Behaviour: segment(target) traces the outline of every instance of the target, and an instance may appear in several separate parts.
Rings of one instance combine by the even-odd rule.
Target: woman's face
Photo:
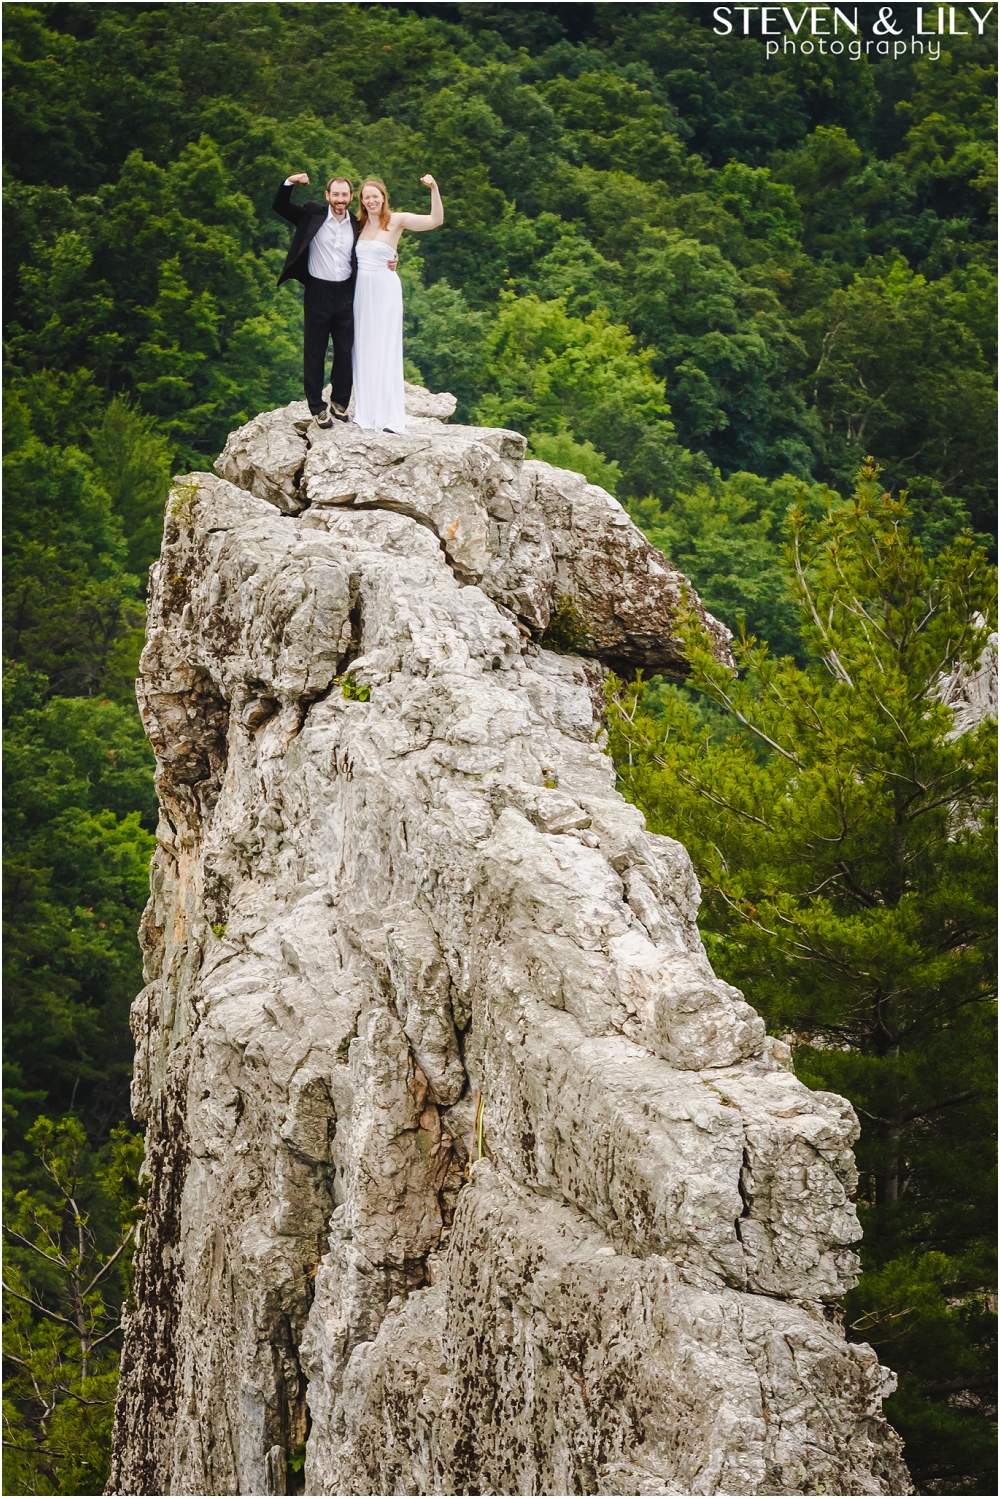
[[[376,186],[369,184],[364,188],[361,200],[370,217],[377,219],[380,215],[383,203],[383,194]]]

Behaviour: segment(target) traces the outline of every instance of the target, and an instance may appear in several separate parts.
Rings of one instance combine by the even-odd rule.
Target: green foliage
[[[483,425],[511,427],[531,434],[536,452],[538,433],[571,434],[572,440],[591,444],[601,456],[614,452],[621,473],[620,486],[626,495],[673,489],[680,474],[698,467],[676,443],[662,384],[651,370],[651,354],[636,350],[629,328],[611,323],[607,312],[599,308],[582,318],[569,316],[562,301],[543,302],[534,296],[515,297],[509,293],[502,295],[499,312],[487,336],[483,369],[487,390],[473,415]]]
[[[549,622],[541,641],[543,647],[559,653],[577,654],[588,649],[590,641],[576,598],[570,594],[562,594],[556,598]]]
[[[621,478],[620,468],[616,461],[607,459],[588,441],[578,442],[567,426],[555,432],[531,431],[528,456],[555,466],[583,474],[589,482],[603,488],[612,495],[616,494]]]
[[[961,273],[930,284],[897,257],[890,262],[870,262],[848,288],[837,292],[801,322],[814,365],[814,402],[823,422],[829,466],[841,481],[871,448],[899,455],[887,465],[894,488],[938,478],[965,499],[978,523],[987,525],[995,464],[995,441],[989,430],[995,408],[992,371],[976,325],[983,326],[975,305],[988,277],[982,269]]]
[[[127,1111],[130,1052],[126,1013],[142,979],[134,933],[148,892],[147,870],[156,815],[151,754],[138,719],[133,692],[143,619],[140,577],[156,556],[172,453],[152,419],[118,398],[104,406],[87,370],[57,374],[41,370],[20,378],[7,396],[4,641],[5,800],[4,971],[6,990],[5,1107],[11,1143],[21,1142],[39,1108],[60,1114],[74,1107],[98,1141]]]
[[[863,1254],[868,1266],[859,1287],[847,1297],[847,1324],[854,1335],[877,1344],[881,1356],[902,1373],[898,1391],[886,1404],[887,1413],[904,1438],[908,1461],[924,1491],[985,1492],[995,1485],[996,1435],[989,1419],[977,1418],[976,1399],[988,1405],[995,1378],[996,1312],[986,1287],[995,1275],[987,1226],[983,1237],[966,1252],[922,1251],[919,1237],[916,1249],[881,1262],[871,1249]],[[862,1205],[860,1216],[867,1235],[875,1232],[874,1214]],[[984,1108],[976,1129],[978,1138],[989,1132],[992,1122]],[[967,1181],[967,1187],[990,1193],[991,1181]]]
[[[404,289],[405,347],[424,384],[431,390],[448,390],[458,398],[456,420],[468,421],[470,408],[478,398],[486,319],[485,314],[471,310],[463,295],[443,278],[426,287],[423,278],[423,260],[404,243],[401,248],[400,274]]]
[[[847,1305],[850,1322],[904,1378],[894,1411],[922,1481],[945,1482],[949,1491],[984,1491],[985,1440],[976,1413],[947,1404],[948,1393],[980,1387],[988,1373],[992,1331],[984,1312],[992,1278],[988,1213],[995,1076],[995,725],[987,722],[956,737],[937,688],[943,673],[976,670],[995,605],[995,576],[966,536],[931,560],[907,532],[905,507],[884,494],[870,461],[848,505],[835,500],[815,519],[799,503],[788,516],[787,586],[797,605],[805,664],[779,659],[750,638],[737,643],[740,678],[717,663],[692,614],[684,628],[694,687],[742,730],[724,737],[679,694],[660,695],[656,718],[643,708],[641,683],[624,691],[611,717],[612,743],[624,786],[655,827],[686,842],[703,883],[706,938],[719,971],[742,987],[773,1030],[795,1036],[797,1072],[811,1085],[845,1093],[863,1122],[858,1152],[866,1275]]]
[[[418,176],[431,168],[443,186],[446,225],[402,248],[407,376],[458,396],[458,418],[516,426],[537,458],[575,470],[616,495],[731,627],[743,626],[810,682],[820,679],[781,547],[788,509],[819,525],[867,451],[878,451],[932,569],[953,566],[955,537],[969,524],[990,531],[996,356],[993,240],[995,75],[991,38],[950,38],[941,60],[766,56],[757,37],[713,36],[710,6],[103,5],[6,5],[5,720],[8,724],[8,1109],[15,1152],[36,1116],[79,1113],[96,1148],[124,1111],[129,1049],[124,1009],[141,982],[134,942],[154,817],[150,759],[133,704],[147,567],[155,560],[171,471],[208,467],[234,424],[300,395],[301,289],[274,287],[289,235],[269,204],[284,175],[383,175],[395,207],[424,207]],[[867,1213],[869,1269],[849,1316],[904,1329],[901,1362],[914,1370],[934,1346],[938,1384],[978,1378],[963,1348],[982,1345],[970,1252],[900,1208],[890,1233],[878,1204]],[[894,1406],[918,1468],[937,1491],[964,1491],[982,1469],[980,1436],[919,1373],[907,1374]],[[656,683],[646,702],[678,744],[702,733],[722,756],[735,719],[689,687]],[[970,1100],[923,1130],[936,1180],[972,1179],[965,1145],[940,1142],[972,1117]],[[41,1468],[32,1454],[12,1485],[97,1484],[100,1465]],[[735,736],[748,765],[775,775],[785,761],[742,728]],[[885,940],[901,964],[935,930],[931,918]],[[572,650],[579,635],[566,602],[557,607],[546,644]],[[686,841],[706,838],[703,803],[677,798]],[[97,1452],[82,1427],[66,1427],[66,1450]],[[954,1032],[979,1056],[972,1005]],[[35,1156],[16,1153],[30,1185],[45,1175]],[[762,1005],[793,980],[779,962]],[[948,844],[959,863],[972,835],[971,823]],[[821,1050],[816,1081],[847,1058]],[[843,1075],[861,1100],[882,1083]],[[854,708],[862,739],[872,702],[862,693]],[[762,870],[793,856],[783,842]]]
[[[349,674],[343,679],[342,688],[342,697],[348,700],[362,702],[370,701],[371,689],[369,685],[357,683]]]
[[[142,617],[138,580],[125,570],[128,548],[122,521],[102,483],[93,458],[70,440],[54,447],[36,434],[28,400],[42,391],[60,394],[66,383],[51,378],[10,393],[7,406],[8,444],[4,459],[5,505],[4,562],[6,581],[4,596],[4,651],[7,658],[47,676],[52,690],[66,694],[106,690],[119,697],[128,693],[136,672]]]
[[[80,1122],[71,1116],[58,1123],[40,1116],[25,1140],[39,1167],[33,1183],[5,1197],[4,1361],[9,1371],[4,1402],[4,1491],[28,1494],[73,1494],[101,1492],[107,1480],[123,1304],[128,1290],[135,1233],[142,1208],[138,1175],[142,1159],[142,1139],[116,1128],[104,1150],[95,1153]]]
[[[701,483],[663,507],[651,498],[628,502],[629,513],[650,539],[668,555],[694,583],[708,610],[735,626],[741,621],[748,633],[769,643],[776,653],[800,656],[802,648],[798,628],[798,612],[782,560],[784,524],[788,511],[798,502],[814,513],[821,508],[830,492],[819,486],[806,486],[788,475],[771,483],[751,473],[735,473],[727,480]]]
[[[683,169],[684,149],[677,137],[679,120],[673,107],[656,99],[651,92],[612,72],[587,72],[575,78],[556,76],[543,91],[546,103],[554,109],[563,127],[563,148],[569,161],[603,170],[623,170],[648,182],[677,176]]]
[[[13,1139],[19,1139],[38,1108],[65,1110],[76,1105],[98,1139],[126,1112],[131,1048],[127,1025],[128,1007],[143,981],[135,933],[148,892],[147,868],[154,842],[150,829],[155,819],[151,753],[135,711],[102,698],[55,698],[12,719],[6,731],[5,780],[4,980],[6,991],[5,1103]]]
[[[743,469],[769,476],[788,471],[807,477],[813,464],[814,433],[809,429],[802,396],[790,389],[790,375],[804,364],[805,351],[774,291],[746,280],[715,245],[701,243],[674,230],[647,232],[639,252],[631,300],[630,324],[654,350],[656,366],[666,377],[678,433],[687,446],[706,447],[724,470]]]
[[[165,502],[170,485],[173,451],[152,416],[141,414],[120,397],[115,397],[104,410],[100,423],[91,433],[91,450],[99,478],[121,523],[127,547],[125,566],[129,573],[143,574],[159,553]]]

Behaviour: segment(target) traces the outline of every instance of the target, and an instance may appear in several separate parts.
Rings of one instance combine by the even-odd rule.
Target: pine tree
[[[4,1491],[29,1494],[101,1492],[107,1478],[123,1306],[129,1287],[136,1230],[142,1207],[138,1173],[142,1158],[142,1138],[118,1127],[101,1151],[91,1149],[80,1121],[69,1117],[57,1123],[41,1116],[29,1131],[27,1143],[38,1163],[34,1185],[11,1194],[4,1204],[4,1359],[8,1373],[4,1401]]]
[[[716,966],[764,1014],[771,1030],[794,1039],[797,1072],[808,1084],[845,1093],[858,1109],[865,1276],[846,1307],[853,1334],[872,1343],[903,1377],[889,1410],[904,1435],[916,1480],[937,1492],[988,1491],[992,1441],[980,1416],[989,1375],[990,1189],[995,999],[995,723],[962,727],[942,698],[946,678],[978,672],[995,606],[995,576],[967,535],[932,560],[908,534],[906,505],[882,492],[876,465],[868,459],[853,499],[810,521],[800,505],[790,513],[786,563],[808,661],[803,668],[745,636],[735,644],[739,676],[716,662],[692,615],[684,628],[693,686],[714,706],[707,716],[681,692],[658,693],[659,716],[648,711],[641,682],[618,691],[609,719],[623,787],[656,829],[680,837],[692,852],[704,889],[703,923]],[[719,708],[728,716],[728,731],[718,733]]]

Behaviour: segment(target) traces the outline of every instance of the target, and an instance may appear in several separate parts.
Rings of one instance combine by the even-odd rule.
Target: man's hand
[[[304,173],[299,173],[301,174],[291,175],[286,180],[292,184],[299,184],[308,185],[310,180],[308,174]]]
[[[386,262],[386,268],[390,271],[396,271],[398,264],[398,256],[394,256],[393,258]]]

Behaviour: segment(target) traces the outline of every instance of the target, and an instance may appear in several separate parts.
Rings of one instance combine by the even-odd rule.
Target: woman
[[[431,214],[423,215],[390,211],[385,184],[377,179],[366,179],[360,188],[358,219],[361,228],[355,245],[358,269],[354,300],[354,325],[353,376],[356,425],[364,428],[402,433],[405,429],[403,382],[403,320],[401,283],[397,275],[387,270],[387,262],[393,259],[403,230],[421,232],[439,227],[445,221],[440,194],[434,178],[427,174],[419,180],[431,190]]]

